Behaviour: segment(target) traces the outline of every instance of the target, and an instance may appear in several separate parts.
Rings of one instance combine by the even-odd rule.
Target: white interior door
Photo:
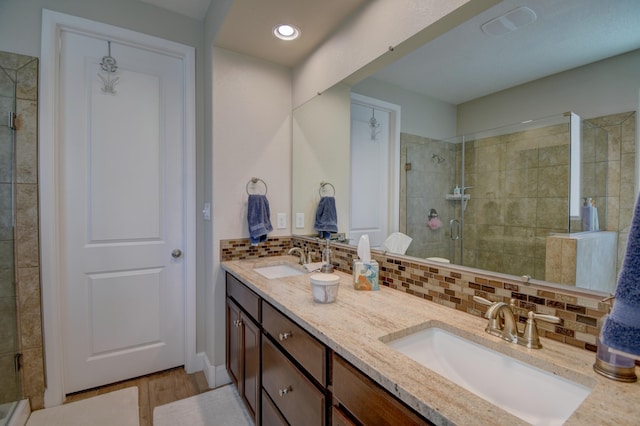
[[[361,235],[368,233],[371,247],[379,247],[390,233],[399,230],[399,169],[400,107],[396,105],[352,93],[351,114],[351,194],[349,239],[352,244],[357,244]],[[372,117],[375,121],[372,127]]]
[[[65,30],[61,35],[59,86],[59,124],[60,216],[62,272],[61,288],[64,365],[64,392],[69,393],[185,364],[185,260],[179,252],[185,249],[184,218],[185,183],[183,165],[185,152],[184,129],[184,71],[181,59],[157,52],[115,42],[111,42],[111,56],[116,59],[118,66],[115,94],[105,93],[100,62],[107,53],[107,40]]]

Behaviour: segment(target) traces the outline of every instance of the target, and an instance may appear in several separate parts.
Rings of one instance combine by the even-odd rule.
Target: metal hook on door
[[[450,236],[451,240],[459,240],[460,238],[460,229],[461,225],[459,220],[455,219],[451,219],[450,222]]]

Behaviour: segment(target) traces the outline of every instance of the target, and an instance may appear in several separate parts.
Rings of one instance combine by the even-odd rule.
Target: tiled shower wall
[[[542,322],[538,325],[541,336],[591,351],[596,351],[597,322],[608,310],[607,305],[601,302],[600,297],[575,293],[569,288],[561,289],[526,284],[515,280],[504,279],[487,273],[478,273],[461,268],[413,258],[409,259],[373,250],[372,257],[379,262],[381,283],[386,286],[472,315],[481,316],[488,307],[473,302],[473,296],[478,295],[493,301],[509,302],[512,298],[516,300],[516,311],[521,322],[525,321],[528,310],[560,317],[563,321],[557,325]],[[251,248],[248,239],[221,240],[221,261],[258,258],[284,254],[292,246],[303,247],[316,253],[315,261],[319,260],[318,256],[324,245],[324,241],[306,237],[294,237],[270,238],[266,244]],[[341,272],[351,273],[353,260],[356,256],[356,247],[332,242],[333,262]]]
[[[486,270],[498,271],[517,276],[528,275],[536,279],[545,280],[546,238],[549,234],[566,232],[567,216],[551,212],[568,212],[569,133],[567,125],[559,125],[478,140],[465,145],[465,184],[475,186],[469,192],[472,198],[465,212],[464,264]],[[583,196],[593,198],[600,210],[601,229],[618,232],[618,270],[623,259],[634,203],[635,147],[635,111],[586,120],[608,131],[608,141],[598,137],[585,145],[583,163],[584,171]]]
[[[10,75],[14,75],[16,79],[17,117],[16,128],[15,213],[15,237],[14,262],[17,281],[15,286],[19,350],[22,354],[22,397],[30,399],[32,409],[42,408],[45,384],[41,308],[39,244],[38,189],[38,139],[37,134],[38,112],[38,62],[37,58],[9,53],[0,52],[0,66]]]
[[[618,232],[618,254],[617,259],[619,271],[624,259],[634,209],[636,201],[635,195],[636,143],[636,111],[606,116],[587,120],[608,132],[608,144],[607,163],[608,176],[606,185],[607,197],[606,201],[607,207],[607,230]]]

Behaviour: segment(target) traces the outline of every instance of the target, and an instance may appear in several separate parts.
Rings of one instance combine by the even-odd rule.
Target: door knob
[[[182,251],[179,249],[174,249],[171,254],[173,258],[180,258],[182,255]]]

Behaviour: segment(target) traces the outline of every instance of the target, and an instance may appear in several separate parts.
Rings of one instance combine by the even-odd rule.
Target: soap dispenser
[[[601,375],[613,380],[630,383],[638,381],[635,371],[635,360],[623,355],[609,351],[609,347],[603,343],[600,335],[597,338],[597,350],[595,362],[593,366],[594,371]],[[608,314],[597,320],[597,327],[601,330]],[[614,298],[614,296],[610,296],[601,301],[605,303]],[[610,312],[611,305],[607,304]]]
[[[456,185],[453,191],[453,195],[455,196],[459,196],[461,195],[461,191],[458,185]]]

